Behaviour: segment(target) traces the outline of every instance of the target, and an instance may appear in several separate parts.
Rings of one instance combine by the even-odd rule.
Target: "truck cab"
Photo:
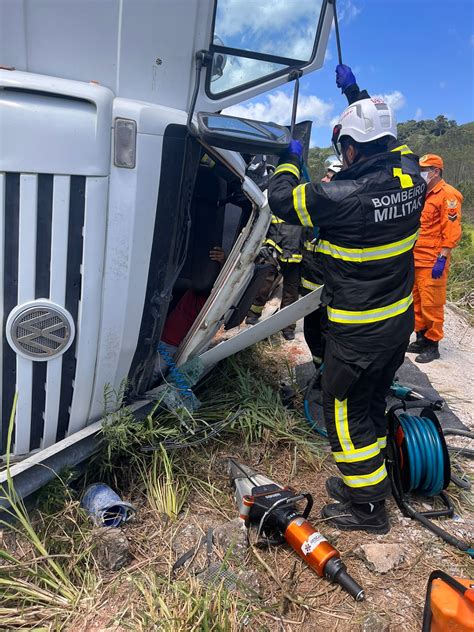
[[[9,420],[14,398],[18,394],[11,453],[20,456],[44,449],[80,431],[103,415],[105,387],[119,390],[125,380],[133,397],[143,396],[151,386],[156,351],[170,306],[188,289],[207,294],[206,303],[178,350],[179,363],[207,350],[219,326],[229,321],[254,274],[254,261],[271,219],[266,197],[247,174],[248,162],[237,151],[211,145],[200,137],[195,113],[215,113],[285,83],[296,68],[305,74],[322,66],[333,16],[333,5],[325,0],[276,3],[272,0],[78,0],[0,1],[0,386],[2,393],[0,456],[6,449]],[[222,267],[209,260],[208,252],[215,245],[225,247],[227,259]]]

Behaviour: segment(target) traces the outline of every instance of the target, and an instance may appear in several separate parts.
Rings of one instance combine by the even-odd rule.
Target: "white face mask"
[[[420,172],[421,177],[424,179],[427,184],[428,184],[431,178],[430,177],[430,172],[428,171],[424,171]]]

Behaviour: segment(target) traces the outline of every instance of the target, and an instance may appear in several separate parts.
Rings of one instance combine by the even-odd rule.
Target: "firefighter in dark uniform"
[[[281,303],[280,307],[284,308],[297,300],[299,296],[300,267],[302,260],[302,235],[303,229],[299,226],[291,225],[286,223],[276,215],[272,215],[271,222],[260,255],[261,261],[270,264],[268,273],[247,315],[246,323],[253,325],[257,323],[276,283],[275,282],[280,272],[283,278]],[[286,340],[293,340],[295,336],[295,330],[296,324],[292,324],[281,331]]]
[[[323,285],[322,266],[317,249],[319,233],[317,228],[305,228],[303,234],[303,247],[302,252],[303,258],[301,267],[300,292],[303,296]],[[324,355],[324,342],[323,331],[325,331],[326,312],[325,307],[321,307],[307,315],[304,319],[304,337],[312,355],[313,362],[317,371],[321,368]],[[337,156],[330,156],[324,161],[325,174],[321,181],[326,182],[331,181],[332,177],[342,169],[343,165]],[[319,381],[312,385],[319,387]]]
[[[297,141],[293,142],[269,184],[269,203],[286,221],[320,228],[320,239],[317,250],[322,256],[324,286],[322,301],[327,305],[328,332],[323,379],[324,414],[333,456],[343,478],[331,477],[326,483],[329,495],[340,502],[326,505],[321,513],[340,529],[361,529],[377,533],[387,533],[390,527],[385,505],[390,489],[384,458],[386,439],[385,396],[397,369],[402,364],[414,321],[412,290],[414,274],[413,253],[427,186],[421,177],[417,157],[404,145],[397,143],[396,123],[390,108],[381,98],[370,98],[366,91],[360,92],[350,67],[339,65],[336,70],[337,84],[347,96],[349,103],[333,133],[333,144],[345,167],[329,182],[300,184],[301,147]]]

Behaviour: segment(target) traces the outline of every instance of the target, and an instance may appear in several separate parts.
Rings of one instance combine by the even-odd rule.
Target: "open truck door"
[[[196,111],[211,112],[219,111],[273,89],[287,82],[289,74],[297,69],[306,74],[322,67],[324,60],[333,17],[333,4],[328,0],[304,0],[288,2],[276,2],[272,0],[216,0],[213,11],[209,46],[204,50],[208,54],[204,60],[205,74],[197,96]]]

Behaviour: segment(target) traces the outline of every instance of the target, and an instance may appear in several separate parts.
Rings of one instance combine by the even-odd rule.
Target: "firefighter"
[[[320,234],[317,251],[321,256],[324,284],[322,302],[327,305],[328,331],[324,360],[325,368],[322,380],[325,417],[332,453],[343,478],[331,477],[326,483],[329,496],[341,502],[326,504],[321,513],[340,529],[386,533],[390,528],[384,500],[391,491],[384,459],[386,440],[385,396],[397,369],[402,363],[414,321],[412,290],[414,275],[413,248],[417,235],[426,189],[417,158],[407,146],[398,144],[396,124],[391,108],[380,98],[370,98],[366,91],[361,92],[349,66],[339,65],[336,70],[336,82],[350,102],[333,131],[333,142],[336,152],[342,159],[344,167],[330,182],[300,184],[301,145],[293,140],[286,155],[282,158],[269,186],[269,204],[287,221],[307,227],[318,226]]]
[[[320,259],[316,251],[318,240],[317,228],[305,228],[303,235],[303,258],[301,267],[300,292],[303,296],[323,285],[323,280]],[[324,355],[324,347],[323,330],[325,330],[325,308],[321,307],[304,317],[304,337],[312,355],[313,362],[317,372],[321,367]],[[342,164],[337,156],[330,156],[323,162],[326,171],[321,181],[328,182],[342,169]],[[312,385],[319,388],[319,380]]]
[[[246,323],[252,325],[257,323],[275,285],[275,282],[281,272],[283,279],[282,289],[281,308],[288,306],[297,300],[299,296],[300,265],[302,260],[301,245],[303,228],[288,224],[275,215],[272,215],[271,222],[260,256],[263,262],[269,263],[269,270],[261,287],[247,315]],[[283,337],[287,340],[294,340],[296,324],[292,324],[282,330]]]
[[[428,363],[440,357],[438,345],[443,336],[444,309],[451,250],[457,246],[461,238],[461,209],[463,198],[462,194],[443,180],[443,159],[435,154],[426,154],[420,160],[421,174],[427,183],[427,195],[421,218],[420,234],[414,250],[415,266],[415,279],[413,292],[415,315],[415,323],[416,341],[410,344],[407,350],[410,353],[418,353],[415,362]]]

